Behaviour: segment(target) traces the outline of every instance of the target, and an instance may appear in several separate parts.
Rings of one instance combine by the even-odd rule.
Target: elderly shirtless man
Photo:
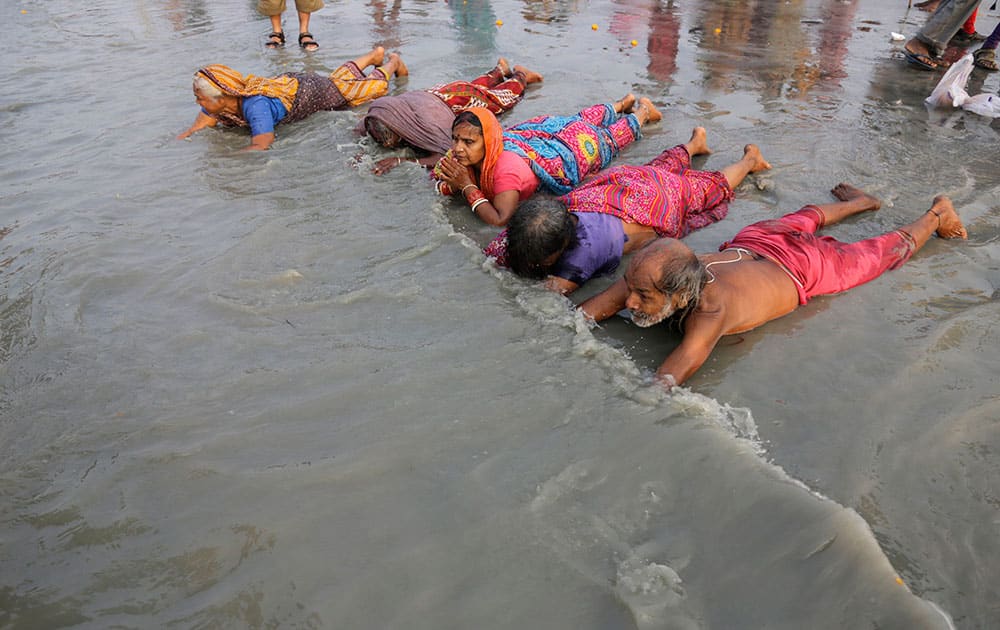
[[[635,324],[646,328],[673,316],[678,322],[684,337],[659,368],[656,376],[668,387],[681,384],[699,369],[723,335],[742,333],[795,310],[815,296],[840,292],[870,281],[886,271],[900,267],[935,234],[943,238],[967,238],[967,233],[950,200],[943,195],[935,198],[930,209],[913,222],[886,234],[849,244],[814,234],[818,229],[858,213],[881,208],[879,199],[843,182],[831,191],[841,202],[821,205],[809,205],[779,219],[761,221],[745,228],[715,253],[698,255],[677,239],[660,238],[635,254],[624,277],[603,292],[582,303],[580,307],[588,316],[600,322],[627,307]]]

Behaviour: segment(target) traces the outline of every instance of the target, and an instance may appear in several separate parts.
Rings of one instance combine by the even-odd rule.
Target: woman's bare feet
[[[753,144],[747,144],[744,148],[744,155],[743,159],[750,162],[750,173],[756,173],[764,170],[768,170],[772,168],[771,164],[764,158],[758,146]]]
[[[621,99],[613,103],[614,112],[621,114],[632,113],[636,100],[635,94],[629,93]]]
[[[390,64],[394,64],[393,74],[397,77],[409,76],[408,68],[403,61],[401,55],[394,52],[389,54],[389,60]]]
[[[695,127],[692,132],[691,139],[684,145],[690,157],[698,156],[713,153],[707,144],[707,137],[706,130],[702,127]]]
[[[635,108],[634,112],[641,125],[656,122],[662,120],[662,114],[654,106],[651,100],[645,96],[638,99],[638,104]]]
[[[500,57],[497,62],[496,66],[501,72],[501,76],[505,78],[511,76],[511,68],[508,61],[504,58]]]
[[[868,210],[879,210],[881,207],[881,201],[877,198],[854,186],[845,182],[841,182],[830,192],[838,199],[842,201],[849,201],[857,199],[864,199]]]
[[[932,201],[932,206],[927,212],[937,217],[938,226],[935,232],[940,238],[952,239],[956,238],[967,239],[968,235],[965,227],[961,221],[950,199],[943,195],[939,195]]]
[[[515,76],[519,74],[524,76],[523,81],[525,85],[541,82],[543,81],[543,77],[538,73],[532,71],[521,65],[515,65],[514,70]]]

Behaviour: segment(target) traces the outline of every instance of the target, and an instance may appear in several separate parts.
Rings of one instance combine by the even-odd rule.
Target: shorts
[[[257,8],[259,13],[268,17],[280,15],[286,10],[286,0],[258,0]],[[321,9],[324,5],[323,0],[295,0],[296,11],[306,13],[313,13]]]

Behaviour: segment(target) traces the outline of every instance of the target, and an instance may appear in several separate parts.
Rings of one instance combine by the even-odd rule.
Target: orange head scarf
[[[212,64],[199,69],[197,73],[204,76],[226,94],[242,97],[258,96],[265,96],[279,99],[287,110],[291,111],[294,98],[298,88],[298,80],[292,77],[282,76],[271,78],[258,77],[253,75],[248,75],[244,78],[242,74],[225,65],[217,64]]]
[[[481,164],[478,185],[488,199],[492,200],[494,196],[493,189],[493,171],[503,149],[503,133],[501,125],[494,114],[486,108],[474,107],[466,110],[477,118],[481,125],[485,148],[485,154]],[[445,184],[441,189],[446,195],[458,191],[450,191]],[[475,182],[475,172],[470,168],[470,175]],[[441,172],[435,167],[435,174],[441,179]],[[453,157],[450,148],[444,157]]]

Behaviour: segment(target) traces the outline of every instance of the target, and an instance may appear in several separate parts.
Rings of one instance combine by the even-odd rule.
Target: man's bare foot
[[[713,153],[707,144],[707,137],[706,130],[702,127],[695,127],[692,132],[691,138],[685,145],[689,156],[693,157],[697,155],[703,155]]]
[[[947,239],[952,239],[956,238],[967,239],[968,235],[965,227],[961,221],[950,199],[943,195],[939,195],[932,201],[932,206],[927,212],[937,217],[938,222],[938,226],[935,232],[939,237]]]
[[[934,12],[938,7],[940,0],[926,0],[913,5],[923,11],[930,12]]]
[[[390,62],[396,62],[394,73],[396,77],[403,77],[409,75],[408,68],[403,61],[401,55],[394,52],[389,55]]]
[[[854,186],[846,182],[842,182],[830,191],[838,200],[847,201],[858,199],[864,199],[869,210],[879,210],[881,207],[881,201],[877,198]]]
[[[939,51],[934,50],[924,42],[914,37],[907,41],[904,45],[904,56],[913,64],[927,70],[934,70],[938,68],[947,68],[951,63],[941,58]]]
[[[634,112],[639,120],[640,124],[652,123],[662,120],[662,114],[655,107],[650,99],[646,97],[642,97],[638,99],[638,104]]]
[[[616,113],[622,114],[632,113],[636,100],[635,94],[629,93],[621,99],[613,103],[613,107]]]
[[[505,78],[511,76],[511,68],[508,61],[504,58],[500,57],[497,62],[496,66],[501,72],[501,76]]]
[[[543,81],[543,77],[538,73],[532,71],[521,65],[516,65],[514,68],[515,75],[519,74],[523,75],[525,85],[541,82]]]
[[[385,59],[385,51],[384,47],[380,46],[375,46],[369,54],[370,61],[372,62],[367,65],[380,66],[384,63]]]
[[[744,155],[743,159],[750,162],[749,174],[771,169],[771,165],[763,156],[758,146],[754,144],[747,144],[744,148]]]

